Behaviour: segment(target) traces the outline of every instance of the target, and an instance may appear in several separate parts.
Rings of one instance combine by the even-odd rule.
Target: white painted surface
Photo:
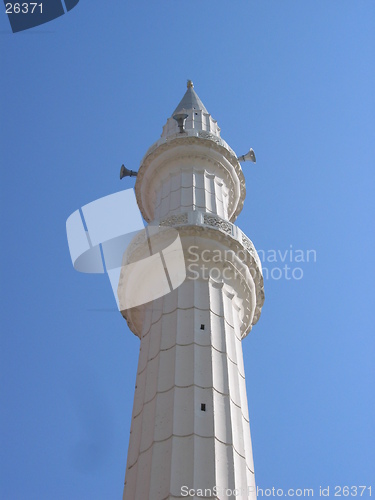
[[[241,344],[235,333],[236,326],[231,326],[224,318],[224,309],[230,322],[235,324],[233,303],[237,296],[231,288],[201,281],[184,282],[181,287],[162,299],[161,308],[166,312],[150,326],[150,330],[142,337],[129,449],[124,499],[160,499],[180,495],[182,486],[186,485],[191,488],[210,487],[246,488],[253,483],[253,464]],[[210,298],[206,302],[202,300],[202,305],[210,305],[207,309],[197,309],[191,299],[195,292]],[[188,308],[172,307],[183,304],[182,298],[189,295]],[[148,474],[142,482],[139,478],[139,474]],[[205,404],[205,411],[201,411],[201,404]],[[205,324],[205,330],[200,329],[201,324]],[[146,459],[152,463],[146,466]]]
[[[250,330],[255,310],[259,313],[263,298],[262,281],[253,281],[248,268],[242,268],[243,279],[206,280],[201,277],[195,280],[188,279],[176,290],[136,310],[123,312],[134,331],[141,339],[123,500],[163,500],[169,498],[182,498],[181,486],[192,488],[242,489],[243,493],[254,486],[254,494],[236,497],[256,499],[254,473],[241,338]],[[221,140],[218,125],[205,110],[190,110],[186,125],[186,133],[181,139],[175,119],[170,118],[164,128],[162,138],[146,154],[136,186],[138,203],[146,219],[165,219],[171,225],[183,222],[187,227],[181,240],[184,248],[193,244],[201,248],[236,250],[234,245],[243,245],[242,233],[235,227],[225,225],[230,218],[234,219],[242,206],[244,195],[243,177],[232,150]],[[213,238],[213,233],[202,230],[205,215],[217,217],[211,224],[224,235]],[[213,137],[196,141],[198,131],[208,131],[216,136],[219,142],[211,143]],[[211,263],[207,266],[227,266],[229,262]],[[227,498],[220,494],[216,498]]]

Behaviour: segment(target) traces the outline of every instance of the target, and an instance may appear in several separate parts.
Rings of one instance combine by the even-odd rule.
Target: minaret
[[[237,498],[256,498],[253,461],[242,349],[242,340],[258,320],[264,300],[263,281],[260,261],[252,242],[234,223],[241,210],[245,199],[245,180],[235,153],[220,136],[220,129],[206,109],[189,81],[187,90],[180,103],[165,125],[160,139],[149,148],[140,165],[135,187],[138,206],[145,220],[163,228],[172,228],[178,231],[184,253],[187,277],[183,283],[168,294],[144,305],[121,311],[130,328],[141,340],[124,489],[124,500],[158,500],[186,497],[189,489],[191,496],[211,498],[227,499],[229,491],[236,490]],[[133,260],[142,255],[141,242],[131,244]],[[119,284],[119,302],[126,283],[122,273]]]

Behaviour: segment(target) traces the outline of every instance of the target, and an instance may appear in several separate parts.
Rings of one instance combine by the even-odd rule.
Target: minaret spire
[[[138,205],[145,220],[153,224],[154,228],[173,228],[179,236],[185,259],[186,278],[180,286],[173,287],[174,276],[170,275],[171,292],[144,305],[130,308],[122,307],[122,296],[129,295],[129,283],[148,284],[139,265],[145,257],[159,259],[162,254],[167,266],[174,253],[165,254],[163,237],[156,235],[153,241],[146,242],[144,237],[136,237],[124,259],[124,267],[119,280],[118,294],[121,311],[133,333],[141,340],[123,500],[162,500],[185,497],[188,491],[204,491],[207,498],[228,498],[227,490],[237,491],[237,498],[256,500],[254,473],[242,348],[242,341],[259,319],[264,298],[261,264],[255,248],[247,236],[233,223],[242,208],[245,196],[244,177],[235,153],[220,137],[220,130],[197,95],[190,80],[187,90],[174,114],[188,115],[184,126],[178,124],[174,117],[169,118],[160,139],[149,148],[140,165],[135,186]]]
[[[217,136],[220,137],[220,129],[217,124],[217,121],[213,119],[194,89],[194,86],[192,80],[187,80],[187,89],[183,97],[168,120],[163,129],[162,138],[165,138],[173,136],[179,133],[186,133],[189,135],[196,135],[200,131],[208,132]],[[187,115],[181,131],[181,122],[178,124],[177,118],[185,114]]]
[[[182,99],[178,105],[172,115],[179,113],[183,110],[198,110],[205,112],[203,113],[208,113],[204,105],[201,100],[198,96],[194,89],[194,86],[192,80],[187,80],[187,90]]]

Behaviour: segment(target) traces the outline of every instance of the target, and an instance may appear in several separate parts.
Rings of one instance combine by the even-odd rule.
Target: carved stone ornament
[[[172,226],[182,224],[184,224],[188,222],[188,213],[185,213],[181,214],[173,215],[167,218],[160,221],[160,226]]]
[[[244,314],[241,327],[242,339],[251,331],[253,325],[257,323],[260,317],[265,298],[263,278],[260,260],[253,244],[237,226],[218,217],[213,217],[209,214],[201,213],[201,219],[203,223],[188,224],[188,213],[182,213],[160,221],[160,226],[167,226],[174,227],[178,230],[180,237],[187,236],[203,236],[215,241],[225,244],[226,248],[233,251],[237,255],[242,251],[248,255],[243,267],[249,270],[245,272],[237,269],[235,271],[237,277],[236,284],[238,291],[243,298]],[[142,308],[135,308],[122,312],[128,323],[129,327],[135,334],[139,335],[140,326],[142,322],[143,315]],[[134,240],[128,250],[129,254],[137,253],[139,247],[144,245],[144,236],[140,236]],[[249,297],[251,286],[251,281],[255,287],[256,303],[254,314],[252,316]],[[228,263],[229,267],[234,264]]]
[[[233,225],[217,216],[205,215],[204,216],[204,223],[211,226],[216,227],[228,234],[232,234],[232,229]]]

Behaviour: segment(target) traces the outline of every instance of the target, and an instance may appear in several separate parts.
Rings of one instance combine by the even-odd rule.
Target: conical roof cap
[[[161,137],[163,138],[179,136],[180,133],[197,136],[200,133],[208,133],[220,137],[220,129],[217,124],[217,121],[213,119],[194,90],[192,81],[188,80],[187,85],[187,89],[182,99],[164,126]]]
[[[192,109],[201,110],[205,113],[209,113],[208,112],[200,99],[194,89],[193,81],[188,80],[187,85],[187,90],[185,94],[173,113],[172,117],[173,116],[178,113],[179,113],[183,110],[190,110]]]

